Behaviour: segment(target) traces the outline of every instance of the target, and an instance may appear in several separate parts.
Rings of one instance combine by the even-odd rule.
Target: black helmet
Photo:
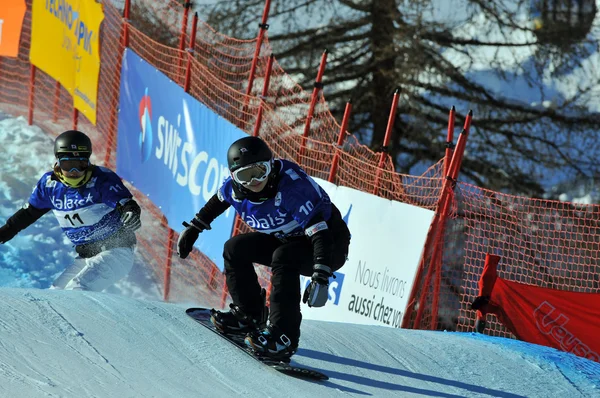
[[[76,130],[70,130],[62,133],[55,139],[54,146],[54,154],[57,159],[65,155],[69,155],[77,157],[90,157],[92,153],[92,143],[89,137],[85,134]]]
[[[232,172],[240,168],[253,163],[264,161],[269,161],[272,159],[273,155],[267,144],[260,138],[252,136],[248,136],[235,141],[229,148],[227,156],[229,170]]]

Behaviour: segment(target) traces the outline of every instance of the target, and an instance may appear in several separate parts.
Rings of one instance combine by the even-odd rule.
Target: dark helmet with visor
[[[54,154],[58,161],[60,168],[65,171],[82,171],[88,168],[90,164],[90,159],[92,152],[92,143],[89,137],[85,134],[76,130],[70,130],[62,133],[55,139],[54,146]]]
[[[268,178],[272,168],[272,160],[273,156],[272,152],[266,143],[260,138],[252,136],[248,136],[235,141],[230,147],[227,154],[228,166],[234,181],[242,185],[248,185],[253,181],[257,181],[261,182]]]

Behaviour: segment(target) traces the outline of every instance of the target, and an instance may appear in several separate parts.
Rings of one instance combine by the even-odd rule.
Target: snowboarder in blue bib
[[[300,274],[312,278],[302,297],[302,301],[313,307],[322,307],[327,303],[329,278],[345,263],[350,240],[350,233],[339,211],[322,188],[295,163],[281,159],[275,159],[267,144],[261,138],[249,136],[235,141],[228,150],[228,166],[231,174],[216,193],[185,227],[178,240],[178,253],[181,258],[187,258],[200,233],[210,229],[211,222],[231,206],[254,232],[234,236],[225,243],[223,253],[227,287],[233,301],[228,312],[213,310],[211,320],[217,329],[225,333],[245,333],[245,343],[257,353],[274,357],[289,357],[295,353],[299,343],[301,319],[300,304]],[[272,271],[270,305],[270,314],[265,304],[264,296],[253,263],[270,267]]]
[[[92,143],[88,136],[79,131],[69,130],[59,135],[54,142],[54,154],[57,160],[53,170],[44,174],[35,187],[27,203],[6,221],[5,225],[0,228],[0,243],[5,243],[48,212],[52,210],[65,234],[75,246],[78,256],[52,284],[51,289],[102,291],[127,275],[133,266],[136,238],[134,231],[141,227],[140,215],[141,210],[129,191],[123,184],[119,176],[109,169],[91,164]]]

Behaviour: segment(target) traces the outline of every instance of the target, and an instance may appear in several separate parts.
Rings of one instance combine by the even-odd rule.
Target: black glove
[[[0,227],[0,243],[4,244],[5,243],[11,240],[16,234],[16,232],[11,228],[9,226],[5,224],[4,226]]]
[[[177,243],[177,252],[180,258],[185,259],[189,254],[192,250],[195,242],[198,238],[199,234],[205,230],[211,230],[210,226],[198,218],[196,217],[191,220],[189,225],[186,221],[181,224],[186,228],[179,236]]]
[[[489,303],[490,297],[488,296],[477,296],[471,305],[471,309],[475,310],[479,310],[485,305]]]
[[[309,307],[321,307],[325,305],[328,299],[328,293],[329,277],[332,275],[331,268],[325,265],[319,264],[315,264],[313,268],[313,272],[310,283],[305,290],[303,297],[303,303],[307,303]]]
[[[135,200],[130,199],[120,205],[119,210],[121,213],[121,221],[123,224],[123,228],[128,229],[126,230],[134,231],[141,228],[141,222],[140,217],[141,213],[141,209]]]

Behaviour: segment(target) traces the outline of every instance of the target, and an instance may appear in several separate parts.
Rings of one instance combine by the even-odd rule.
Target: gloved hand
[[[325,265],[319,264],[315,264],[313,268],[313,272],[310,283],[305,290],[303,297],[303,303],[307,303],[309,307],[321,307],[325,305],[328,299],[328,292],[329,278],[332,275],[331,268]]]
[[[5,224],[4,226],[0,227],[0,243],[4,244],[5,243],[12,239],[16,234],[12,228]]]
[[[141,213],[141,209],[135,200],[130,199],[125,202],[121,203],[119,210],[121,213],[121,219],[124,228],[129,230],[134,231],[141,228],[141,221],[140,217]]]
[[[180,258],[185,259],[189,254],[192,250],[195,242],[198,238],[200,233],[206,230],[211,230],[210,226],[198,218],[196,217],[191,220],[189,225],[186,221],[181,224],[186,228],[179,236],[177,243],[177,252]]]

